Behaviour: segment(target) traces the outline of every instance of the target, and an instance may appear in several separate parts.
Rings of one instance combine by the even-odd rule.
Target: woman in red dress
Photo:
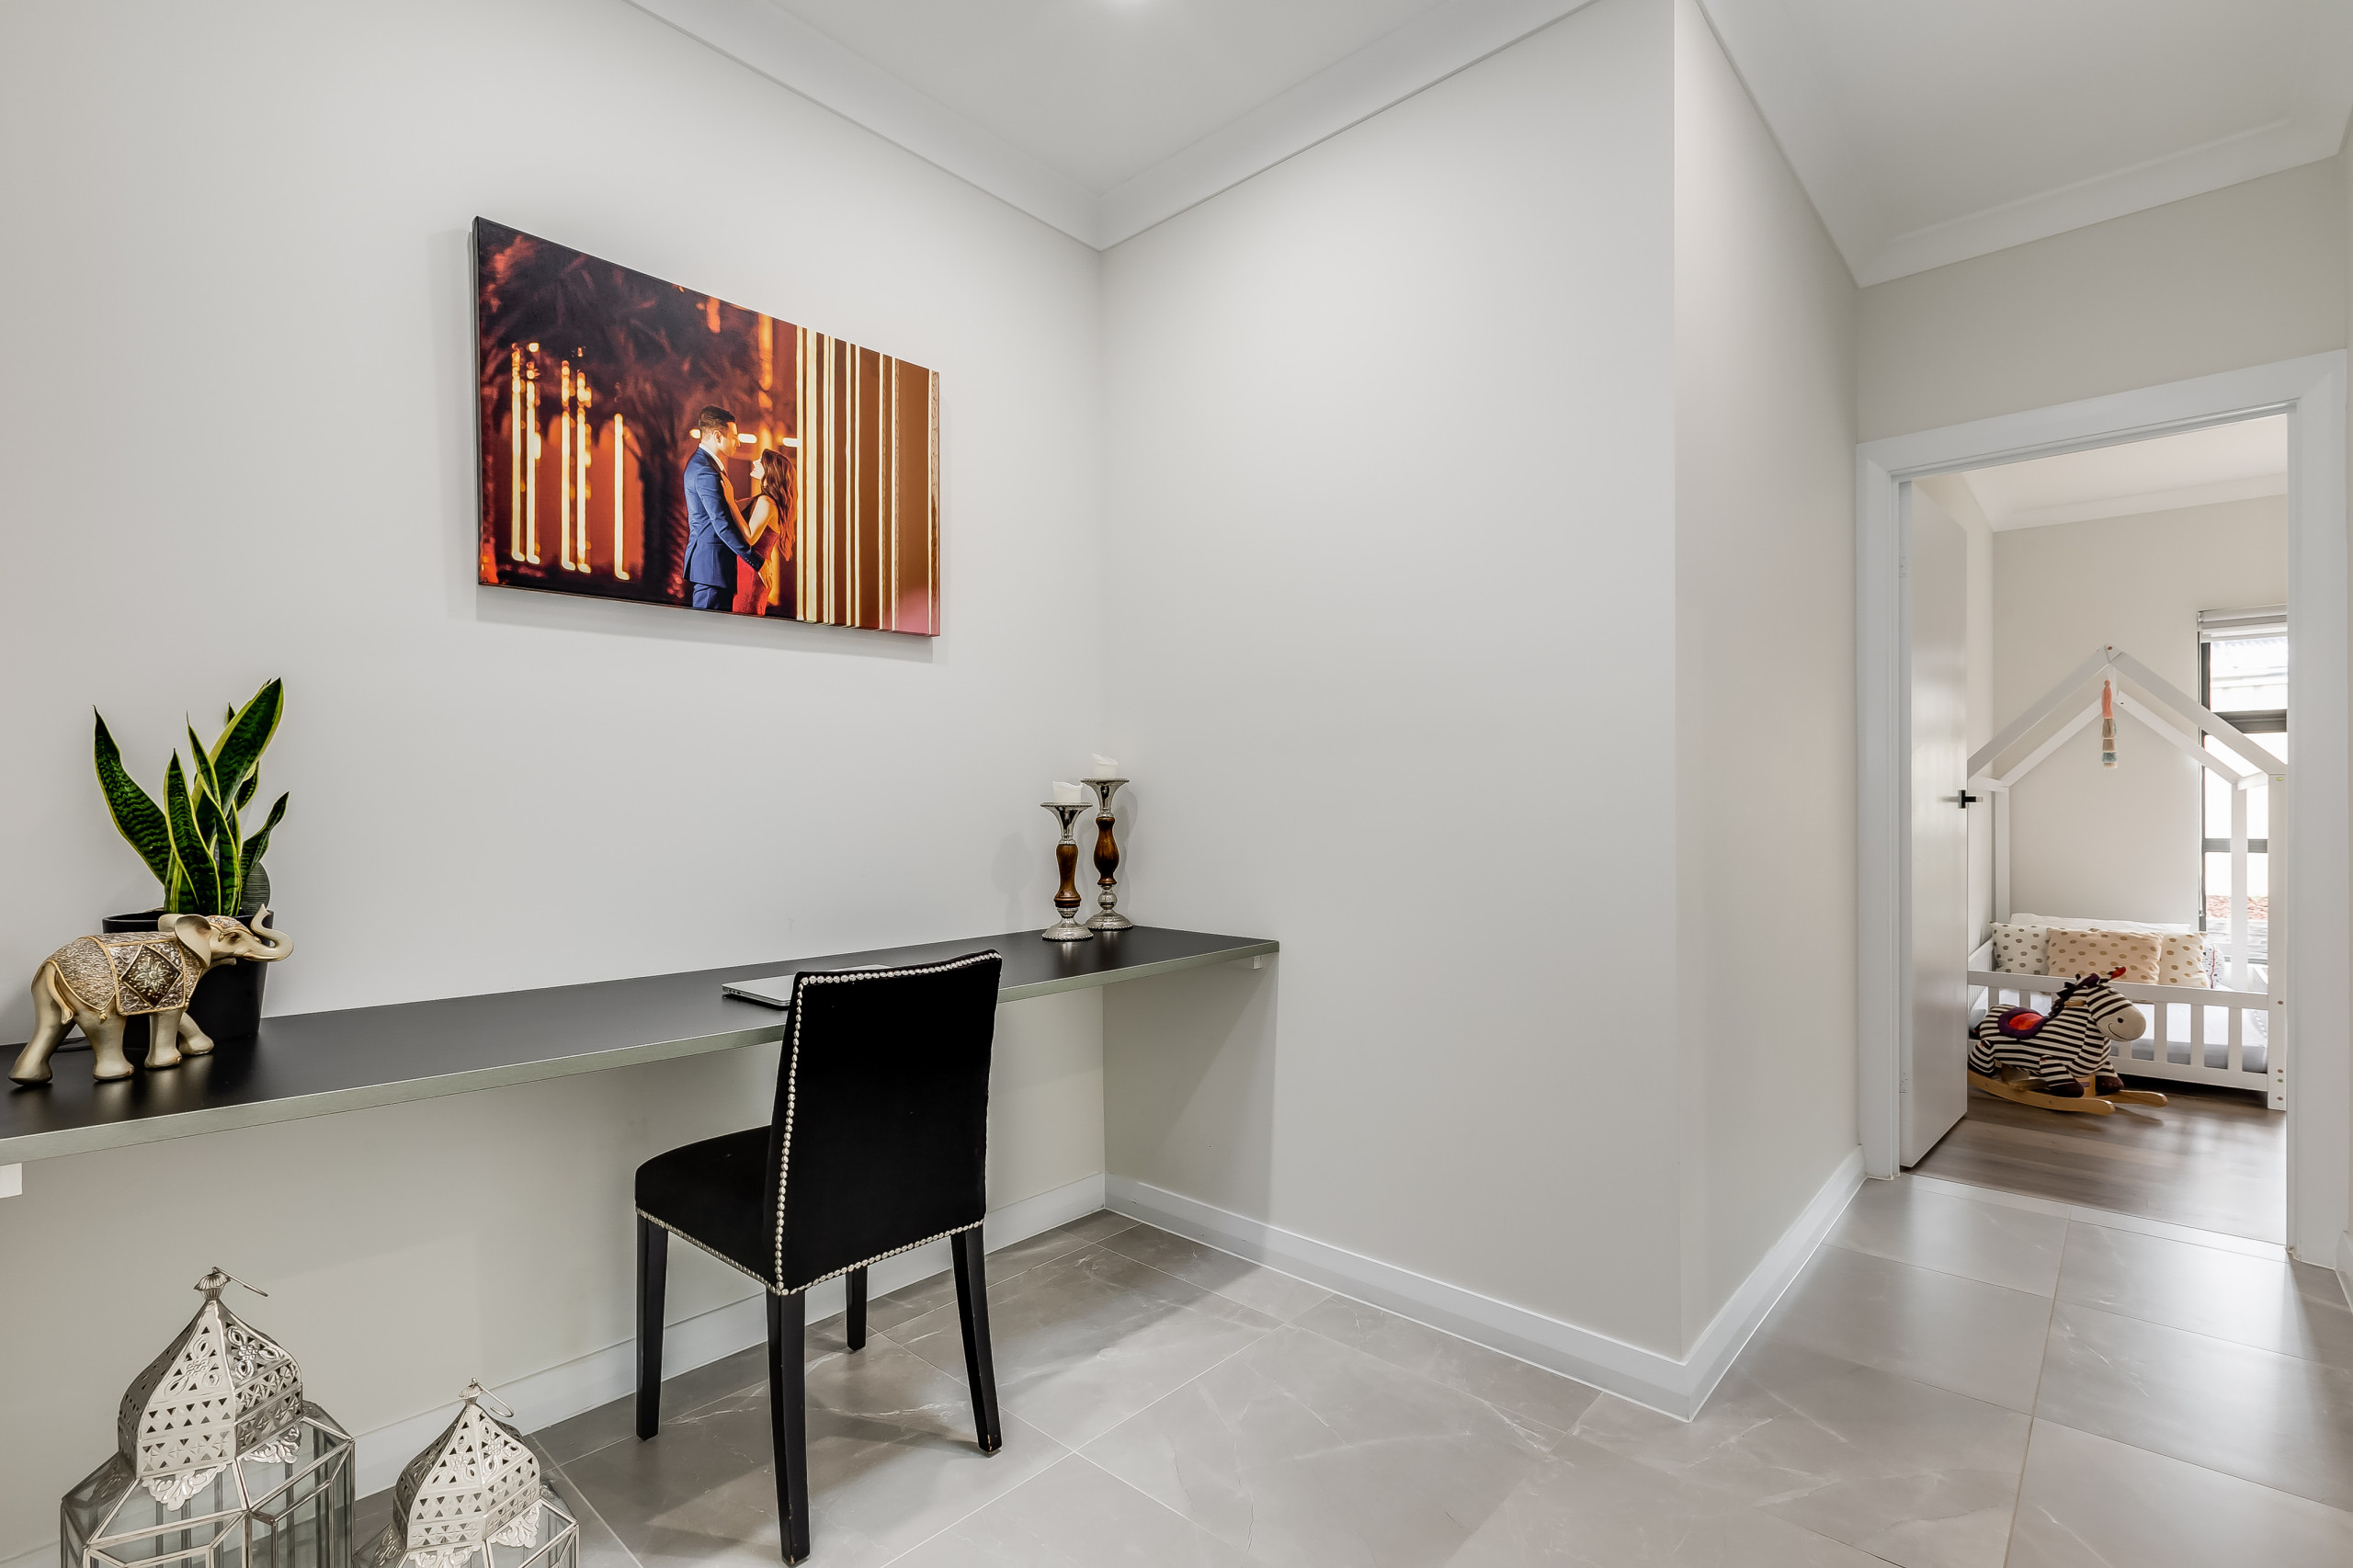
[[[756,573],[746,562],[737,561],[737,589],[732,608],[734,613],[792,619],[795,613],[793,558],[798,527],[793,506],[794,473],[790,457],[785,452],[770,447],[763,449],[750,470],[756,493],[745,517],[746,540],[758,550],[764,536],[772,536],[761,568]]]

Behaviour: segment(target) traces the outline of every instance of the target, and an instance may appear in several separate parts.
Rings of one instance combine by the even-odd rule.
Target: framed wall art
[[[479,580],[485,585],[924,635],[939,632],[938,381],[933,370],[479,218],[474,222],[480,420]]]

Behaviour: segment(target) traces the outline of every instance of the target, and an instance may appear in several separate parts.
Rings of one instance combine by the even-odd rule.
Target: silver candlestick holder
[[[1097,804],[1097,834],[1093,860],[1098,874],[1098,912],[1085,924],[1095,931],[1113,931],[1131,928],[1132,921],[1117,912],[1117,869],[1120,858],[1114,835],[1115,816],[1110,806],[1115,792],[1129,780],[1115,778],[1088,778],[1082,782],[1096,794]]]
[[[1055,850],[1060,881],[1053,902],[1059,916],[1055,923],[1040,933],[1044,939],[1065,942],[1092,939],[1096,933],[1074,919],[1083,901],[1075,885],[1077,849],[1072,832],[1077,815],[1086,809],[1084,802],[1046,801],[1040,804],[1058,817],[1062,835]]]

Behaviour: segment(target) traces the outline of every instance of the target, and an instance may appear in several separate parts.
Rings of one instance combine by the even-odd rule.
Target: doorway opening
[[[1952,1126],[1977,1116],[1966,1091],[1969,994],[1992,1006],[1992,981],[2041,978],[1990,967],[1996,813],[1970,784],[1973,759],[2021,788],[2016,736],[1995,733],[1999,642],[1979,617],[1981,740],[1970,743],[1970,607],[1915,602],[1914,573],[1939,570],[1912,533],[1923,499],[1946,513],[1956,476],[2020,562],[2077,525],[2222,508],[2266,496],[2211,492],[2187,505],[2154,506],[2110,481],[2098,497],[2002,489],[2042,478],[2030,465],[2059,457],[2145,464],[2162,438],[2210,431],[2214,443],[2269,438],[2260,422],[2278,418],[2286,435],[2284,515],[2285,594],[2266,599],[2211,576],[2168,623],[2111,632],[2086,625],[2075,600],[2109,596],[2137,614],[2143,551],[2097,551],[2072,571],[2053,558],[2029,576],[2063,608],[2047,610],[2090,688],[2079,707],[2057,667],[2040,694],[2018,684],[2009,708],[2045,706],[2029,755],[2080,717],[2086,727],[2115,716],[2118,767],[2103,770],[2099,730],[2062,734],[2041,761],[2034,822],[2018,799],[2006,911],[2039,915],[2046,944],[2063,931],[2066,953],[2129,925],[2191,927],[2131,936],[2200,938],[2177,945],[2176,963],[2223,962],[2226,985],[2139,1014],[2146,1040],[2125,1073],[2180,1107],[2241,1082],[2202,1083],[2200,1071],[2262,1079],[2265,1092],[2227,1098],[2275,1150],[2284,1141],[2284,1236],[2291,1253],[2353,1277],[2352,1203],[2353,988],[2343,956],[2353,948],[2353,791],[2348,791],[2345,354],[2341,351],[1862,444],[1858,449],[1858,1105],[1865,1173],[1884,1179],[1931,1154]],[[2137,767],[2141,785],[2172,779],[2167,827],[2136,817],[2120,793],[2078,801],[2073,816],[2050,809]],[[2279,710],[2260,708],[2264,653],[2249,617],[2264,611],[2292,653]],[[2014,1142],[2048,1157],[2092,1117],[2043,1112]],[[2268,1006],[2234,1026],[2213,1021],[2246,998],[2216,994],[2244,984]],[[2209,1156],[2228,1141],[2194,1132],[2187,1108],[2165,1122]],[[1926,871],[1961,889],[1952,900],[1915,877],[1915,852],[1952,859]],[[2169,882],[2138,915],[2093,904]],[[1915,710],[1942,704],[1959,725],[1915,731]],[[2009,636],[2031,642],[2052,629],[2021,619]],[[2272,770],[2260,810],[2243,782]],[[1917,1095],[1951,1101],[1946,1124]],[[1992,550],[1978,573],[1992,608]],[[1966,584],[1969,553],[1964,528],[1955,566]],[[1915,846],[1915,821],[1946,824]],[[2251,488],[2257,475],[2203,481]],[[1949,942],[1922,928],[1949,920]],[[1974,756],[1998,740],[2008,756]],[[2224,784],[2209,808],[2207,778]]]
[[[1902,1161],[1917,1174],[2276,1243],[2286,1239],[2286,1075],[2270,1043],[2270,806],[2287,791],[2289,420],[2274,414],[1919,479],[1910,484],[1915,1014]],[[2098,1005],[2089,974],[2115,994],[2104,1072],[2036,1022]]]

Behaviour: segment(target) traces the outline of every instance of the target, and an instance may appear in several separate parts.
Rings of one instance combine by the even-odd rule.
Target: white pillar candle
[[[1084,802],[1086,792],[1079,783],[1055,781],[1051,786],[1053,804],[1079,804]]]
[[[1091,779],[1105,779],[1119,778],[1118,762],[1098,753],[1092,756],[1092,767],[1086,777]]]

